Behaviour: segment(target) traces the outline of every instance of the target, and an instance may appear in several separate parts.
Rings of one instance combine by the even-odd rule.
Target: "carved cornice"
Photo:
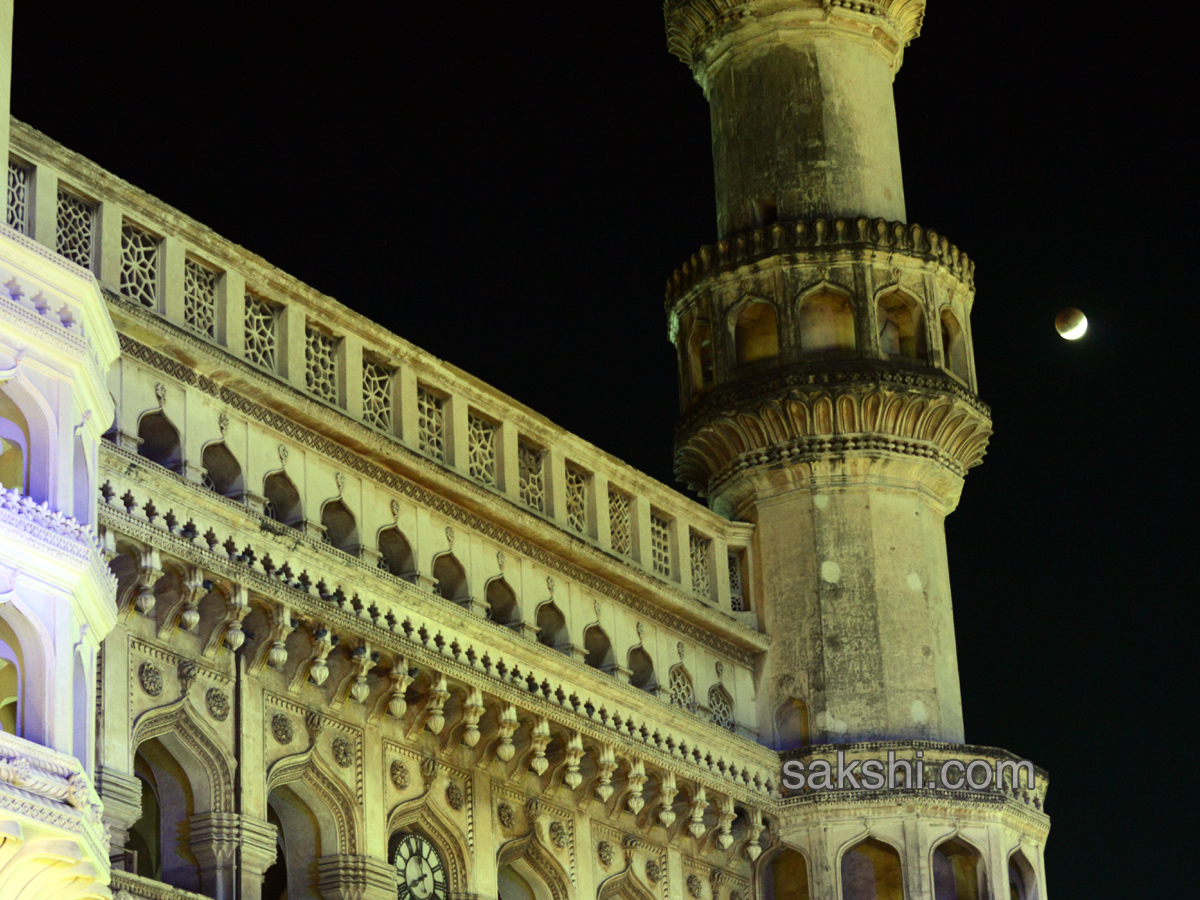
[[[667,281],[665,293],[668,310],[703,280],[773,256],[802,255],[811,258],[840,251],[876,251],[889,254],[900,254],[933,262],[943,267],[970,289],[974,288],[974,263],[967,255],[936,231],[925,229],[919,225],[860,217],[856,219],[827,219],[782,223],[740,234],[700,248]]]
[[[966,471],[982,461],[992,431],[987,406],[946,376],[919,374],[891,368],[886,364],[860,361],[842,370],[814,372],[800,366],[718,389],[691,409],[677,427],[675,470],[678,477],[700,492],[713,492],[740,472],[762,465],[798,464],[861,451],[909,457],[943,467],[959,482]]]
[[[898,58],[905,47],[920,34],[925,12],[926,0],[772,0],[668,0],[664,0],[664,17],[669,51],[689,66],[697,64],[707,46],[744,21],[758,22],[773,14],[783,13],[787,25],[817,24],[871,37],[878,41],[886,51]]]

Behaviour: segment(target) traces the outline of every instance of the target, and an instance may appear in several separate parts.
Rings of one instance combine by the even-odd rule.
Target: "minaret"
[[[755,0],[737,5],[673,0],[665,5],[669,46],[691,69],[710,102],[719,241],[695,254],[668,283],[667,305],[680,359],[682,414],[676,434],[676,472],[681,479],[706,494],[713,508],[755,524],[760,625],[774,638],[758,693],[761,739],[777,747],[884,739],[963,740],[963,726],[943,520],[956,507],[966,471],[981,461],[991,429],[988,409],[976,396],[969,317],[974,297],[972,263],[940,235],[906,222],[892,83],[908,43],[919,33],[924,1],[860,2],[833,0]]]

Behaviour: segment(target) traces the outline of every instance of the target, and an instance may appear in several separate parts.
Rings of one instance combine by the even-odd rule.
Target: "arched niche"
[[[491,580],[487,584],[485,597],[488,617],[491,621],[507,626],[515,626],[520,624],[520,613],[515,593],[502,576]]]
[[[846,850],[841,859],[840,872],[842,891],[842,900],[904,900],[902,869],[900,856],[895,848],[875,838],[867,838]]]
[[[467,846],[466,837],[431,804],[409,803],[399,804],[388,817],[388,833],[387,860],[394,865],[399,844],[410,834],[417,834],[429,841],[437,849],[446,868],[448,897],[454,898],[467,893],[472,885],[470,867],[476,860],[464,851]]]
[[[52,470],[57,457],[54,447],[53,412],[40,395],[29,387],[19,375],[0,383],[0,481],[5,488],[15,488],[40,503],[51,499]]]
[[[708,323],[700,320],[692,329],[688,343],[688,363],[693,390],[698,391],[706,389],[714,384],[714,370],[712,332]]]
[[[416,561],[410,544],[396,526],[390,526],[380,531],[377,540],[381,566],[392,575],[412,581],[416,574]]]
[[[761,868],[762,897],[774,900],[811,900],[810,883],[807,861],[802,853],[790,847],[785,847]]]
[[[545,900],[536,893],[533,884],[511,864],[500,867],[497,876],[499,900]]]
[[[337,549],[356,555],[361,548],[356,520],[353,514],[342,500],[336,499],[327,502],[322,509],[321,521],[324,531],[324,538],[326,542]]]
[[[337,852],[336,824],[323,806],[302,783],[274,787],[268,796],[269,821],[273,820],[278,828],[278,857],[268,871],[273,892],[282,883],[283,893],[270,897],[266,888],[269,880],[264,876],[263,900],[319,900],[317,859]]]
[[[499,900],[570,900],[572,893],[569,874],[534,834],[506,842],[498,852],[499,869],[498,873]]]
[[[853,304],[849,295],[828,287],[823,287],[807,294],[798,302],[797,325],[801,356],[816,358],[853,357],[856,353],[857,347]]]
[[[240,464],[224,442],[218,441],[205,446],[202,456],[202,464],[205,470],[204,480],[206,485],[217,494],[233,499],[242,499],[245,488],[242,470]]]
[[[732,697],[723,685],[718,684],[711,688],[708,695],[708,705],[710,721],[719,727],[731,730],[735,728],[736,722],[734,714],[734,706]]]
[[[191,817],[197,813],[209,811],[211,786],[201,760],[175,735],[168,734],[140,743],[134,756],[134,772],[143,780],[143,814],[130,831],[130,849],[138,850],[138,872],[176,888],[196,892],[201,890],[199,864],[188,839]],[[143,861],[141,854],[146,849],[153,855],[151,860]]]
[[[774,305],[762,300],[751,300],[739,306],[734,312],[731,323],[733,336],[736,365],[741,366],[762,360],[776,358],[779,353],[778,317]]]
[[[289,900],[288,853],[282,821],[268,797],[267,823],[276,828],[276,860],[264,871],[260,893],[260,900]],[[298,899],[304,896],[299,889],[291,892],[290,896]]]
[[[652,658],[642,645],[637,645],[629,651],[627,665],[631,672],[630,683],[633,686],[651,693],[657,692],[659,686]]]
[[[138,437],[142,440],[137,451],[140,456],[178,474],[183,469],[183,457],[182,446],[179,431],[161,410],[142,415],[138,427]]]
[[[0,617],[0,732],[16,735],[20,734],[20,700],[22,688],[23,659],[19,640],[4,620]]]
[[[264,512],[267,517],[282,524],[295,527],[299,525],[304,518],[300,495],[295,485],[284,472],[276,472],[267,476],[264,481],[264,495],[265,499]]]
[[[877,318],[881,356],[920,359],[926,359],[926,345],[924,323],[920,304],[906,293],[896,290],[880,296],[877,302]]]
[[[932,852],[932,870],[934,886],[934,900],[986,900],[986,884],[982,859],[978,850],[960,838],[952,838],[937,845]]]
[[[465,569],[456,557],[450,552],[439,554],[435,559],[433,569],[433,577],[437,583],[437,590],[443,598],[460,604],[468,602],[470,598],[469,586]]]
[[[539,643],[564,653],[570,653],[571,645],[565,616],[553,601],[547,601],[538,608],[536,617],[537,639]]]
[[[616,661],[611,641],[605,631],[598,625],[592,625],[584,631],[585,664],[610,674],[616,669]]]
[[[1008,864],[1009,900],[1040,900],[1041,896],[1039,891],[1036,873],[1032,865],[1021,850],[1017,849],[1010,855]]]
[[[941,312],[940,320],[944,367],[957,377],[965,382],[968,378],[967,356],[965,334],[957,318],[951,310],[945,309]]]
[[[92,476],[88,450],[81,433],[74,438],[73,459],[73,502],[71,512],[74,518],[80,523],[86,525],[91,523],[92,511],[95,500],[93,490]]]
[[[782,750],[798,749],[811,744],[808,709],[804,701],[798,698],[792,697],[783,701],[776,710],[775,721],[777,736],[777,749]]]

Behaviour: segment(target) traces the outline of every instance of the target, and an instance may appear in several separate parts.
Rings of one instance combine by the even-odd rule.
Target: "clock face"
[[[407,834],[402,839],[396,850],[394,862],[399,874],[398,900],[447,900],[446,869],[435,846],[422,836],[415,834]]]

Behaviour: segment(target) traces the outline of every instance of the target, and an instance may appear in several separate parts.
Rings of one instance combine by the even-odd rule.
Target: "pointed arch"
[[[0,721],[4,730],[36,743],[51,746],[51,729],[57,700],[52,673],[56,670],[56,655],[53,643],[44,623],[33,614],[18,592],[0,607],[0,657],[8,661],[0,675],[0,684],[5,692],[0,701]]]
[[[449,896],[454,897],[469,890],[471,874],[470,867],[475,860],[467,850],[468,844],[465,836],[435,805],[428,802],[429,792],[421,797],[398,804],[389,814],[387,826],[388,839],[388,861],[393,862],[398,843],[405,834],[417,833],[431,841],[439,850],[447,870],[447,883]]]
[[[227,802],[233,795],[232,766],[221,746],[222,742],[204,723],[193,717],[187,707],[187,697],[175,702],[143,713],[134,724],[130,742],[135,751],[147,742],[156,739],[177,759],[188,758],[192,760],[185,768],[193,785],[201,784],[200,794],[208,799],[200,811],[219,813],[228,812]]]
[[[216,493],[229,498],[237,500],[242,498],[245,488],[242,469],[235,456],[223,441],[218,441],[207,444],[202,454],[202,465],[205,471],[204,484]]]
[[[631,673],[630,684],[635,687],[651,693],[656,693],[659,687],[652,658],[643,645],[639,644],[631,648],[627,657],[627,666]]]
[[[869,836],[850,846],[842,853],[839,870],[842,890],[842,900],[904,900],[903,875],[900,855],[895,847],[876,838]]]
[[[777,357],[779,353],[779,341],[778,318],[774,305],[765,300],[751,298],[736,307],[731,314],[730,325],[733,336],[735,361],[738,366]]]
[[[857,348],[853,302],[849,293],[828,284],[821,284],[803,295],[798,302],[797,324],[801,356],[813,358],[831,358],[855,356]]]
[[[982,853],[959,835],[953,835],[934,846],[931,852],[931,867],[934,890],[934,900],[984,900],[987,890]]]
[[[470,597],[470,591],[465,568],[452,552],[446,551],[435,557],[433,567],[433,577],[437,584],[437,591],[445,599],[461,604],[469,603]]]
[[[178,473],[182,472],[183,464],[183,455],[180,432],[161,409],[145,413],[139,418],[138,435],[141,441],[137,450],[138,455],[171,471]]]
[[[669,700],[672,705],[691,711],[695,711],[697,702],[692,677],[683,664],[679,663],[669,669]]]
[[[926,359],[925,327],[921,305],[917,300],[900,290],[892,290],[881,295],[877,301],[877,315],[881,356],[886,357],[903,357],[915,359]]]
[[[1009,892],[1006,900],[1041,900],[1041,896],[1036,871],[1022,850],[1018,847],[1010,855],[1008,861],[1008,876]]]
[[[267,475],[264,480],[263,493],[265,498],[264,513],[268,518],[285,525],[296,527],[303,521],[304,517],[300,494],[295,485],[287,474],[282,470]]]
[[[485,591],[485,598],[488,618],[498,624],[510,627],[520,626],[521,622],[520,612],[515,593],[502,575],[488,581]]]
[[[536,615],[537,641],[542,644],[558,651],[569,654],[571,650],[571,643],[565,617],[553,600],[547,600],[538,607]]]
[[[693,326],[688,342],[688,355],[687,360],[691,378],[691,384],[694,391],[704,390],[714,385],[714,370],[712,332],[707,320],[700,320]]]
[[[776,708],[775,721],[777,741],[776,747],[780,750],[796,749],[808,746],[811,742],[809,717],[807,705],[802,699],[795,697],[788,697]]]
[[[610,674],[616,669],[616,663],[612,643],[605,631],[597,624],[593,624],[584,631],[585,664]]]
[[[326,502],[322,507],[321,520],[324,541],[335,548],[357,556],[361,548],[356,518],[342,499],[338,498]]]
[[[610,876],[599,885],[597,892],[597,900],[659,900],[634,874],[632,869],[628,864],[625,869]]]
[[[526,886],[532,890],[535,900],[571,900],[571,878],[552,853],[542,844],[536,830],[524,836],[510,841],[500,847],[497,858],[501,867],[512,866],[518,874],[523,874]],[[502,893],[501,900],[509,900]],[[516,900],[525,900],[518,895]]]
[[[305,751],[276,761],[267,772],[266,787],[269,797],[281,788],[288,788],[312,813],[319,828],[318,834],[324,854],[356,855],[361,852],[362,815],[361,804],[341,780],[328,769],[322,759],[313,753],[312,745]]]
[[[940,318],[941,336],[944,368],[963,381],[968,380],[968,371],[965,333],[956,316],[949,308],[942,310]]]
[[[812,897],[810,876],[807,858],[801,851],[784,845],[776,855],[762,867],[761,882],[763,886],[763,896],[781,900],[808,900]]]
[[[416,561],[410,543],[397,526],[388,526],[378,531],[377,544],[380,555],[380,566],[394,576],[412,581],[416,574]]]
[[[0,482],[6,488],[15,488],[39,503],[50,500],[54,481],[52,475],[57,456],[54,447],[55,413],[39,391],[28,382],[23,372],[18,368],[16,372],[0,372],[0,451]]]

